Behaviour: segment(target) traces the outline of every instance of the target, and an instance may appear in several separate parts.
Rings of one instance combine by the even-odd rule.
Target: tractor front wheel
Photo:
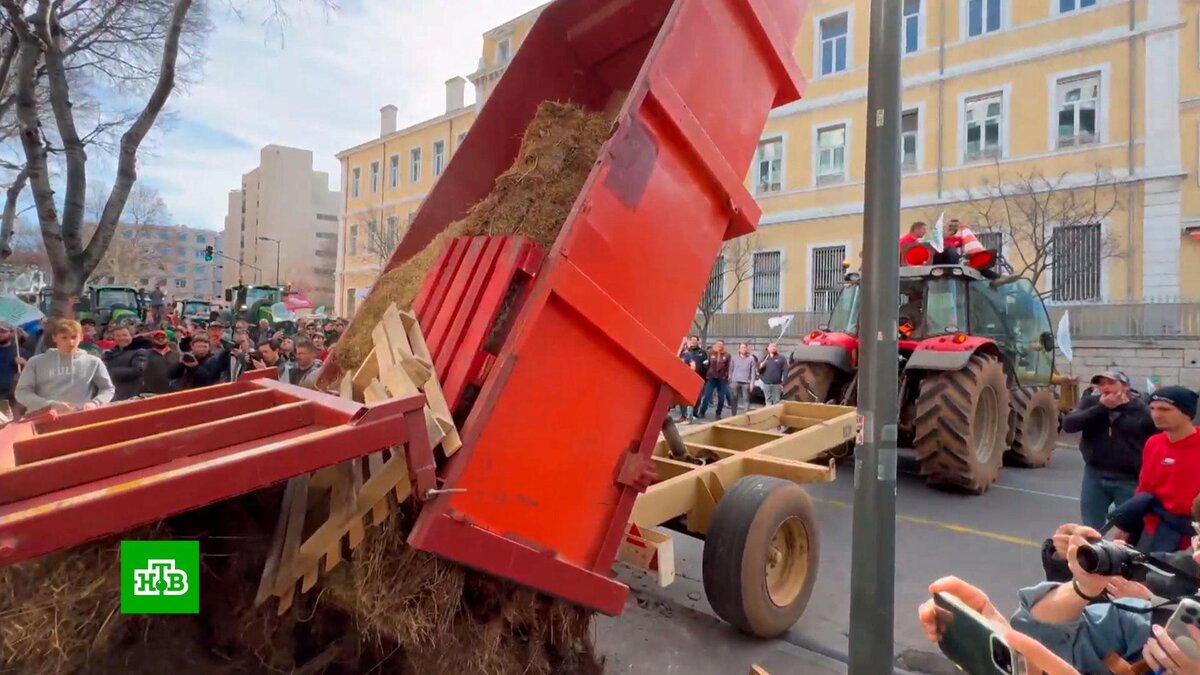
[[[803,489],[791,481],[751,474],[738,480],[718,502],[705,538],[703,553],[703,584],[710,604],[719,617],[749,635],[761,638],[775,638],[787,631],[800,619],[811,597],[819,563],[819,534],[811,500]]]
[[[829,399],[832,387],[837,377],[837,370],[832,364],[807,362],[794,362],[790,368],[784,383],[783,400],[803,402],[826,403]]]
[[[1054,393],[1048,388],[1022,389],[1018,387],[1012,391],[1012,402],[1011,427],[1012,439],[1011,448],[1005,457],[1008,461],[1017,466],[1032,468],[1042,467],[1049,463],[1056,445],[1058,408]]]
[[[921,474],[930,485],[958,489],[977,494],[985,493],[998,476],[1002,466],[1007,443],[1009,420],[1009,395],[1006,375],[1000,362],[991,356],[976,353],[963,369],[927,375],[922,381],[916,404],[915,435],[914,445]]]

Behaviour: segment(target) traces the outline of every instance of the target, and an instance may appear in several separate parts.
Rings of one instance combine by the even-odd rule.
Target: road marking
[[[1042,496],[1055,498],[1078,502],[1080,498],[1070,496],[1033,490],[998,484],[993,484],[992,488],[1002,489],[1020,492]]]
[[[897,514],[895,520],[915,524],[935,527],[961,534],[966,534],[1017,545],[1041,549],[1042,543],[1025,538],[972,528],[966,526],[920,517],[901,514]],[[851,509],[852,505],[844,501],[813,497],[814,502],[826,504],[840,508]]]

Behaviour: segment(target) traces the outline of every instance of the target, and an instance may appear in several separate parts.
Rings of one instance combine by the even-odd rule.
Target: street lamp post
[[[257,238],[261,241],[266,241],[275,243],[276,247],[276,269],[275,284],[277,287],[280,283],[280,242],[278,239],[264,236],[260,236]]]
[[[893,671],[894,623],[896,468],[897,456],[898,316],[899,230],[901,177],[900,132],[902,77],[900,46],[902,0],[871,0],[868,78],[864,224],[864,258],[860,338],[858,417],[852,538],[849,672],[853,675],[876,675]]]

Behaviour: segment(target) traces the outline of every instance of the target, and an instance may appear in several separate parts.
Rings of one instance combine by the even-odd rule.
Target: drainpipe
[[[939,50],[937,98],[937,168],[936,172],[937,198],[940,205],[943,195],[944,168],[944,97],[945,83],[944,79],[946,54],[946,3],[942,1],[939,5]]]
[[[1136,185],[1134,181],[1136,170],[1136,120],[1138,109],[1137,100],[1137,75],[1138,71],[1136,54],[1137,44],[1135,35],[1136,25],[1136,0],[1127,0],[1129,36],[1127,40],[1128,50],[1128,107],[1127,174],[1126,202],[1127,216],[1126,249],[1132,251],[1135,234],[1135,217]],[[1132,255],[1126,262],[1126,298],[1133,300],[1136,276]]]

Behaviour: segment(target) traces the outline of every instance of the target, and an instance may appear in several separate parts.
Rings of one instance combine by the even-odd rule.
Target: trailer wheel
[[[774,638],[787,631],[800,619],[811,597],[819,562],[819,534],[811,501],[806,492],[793,482],[753,474],[740,479],[725,494],[718,503],[705,539],[703,554],[703,583],[709,602],[719,617],[747,634],[761,638]]]

